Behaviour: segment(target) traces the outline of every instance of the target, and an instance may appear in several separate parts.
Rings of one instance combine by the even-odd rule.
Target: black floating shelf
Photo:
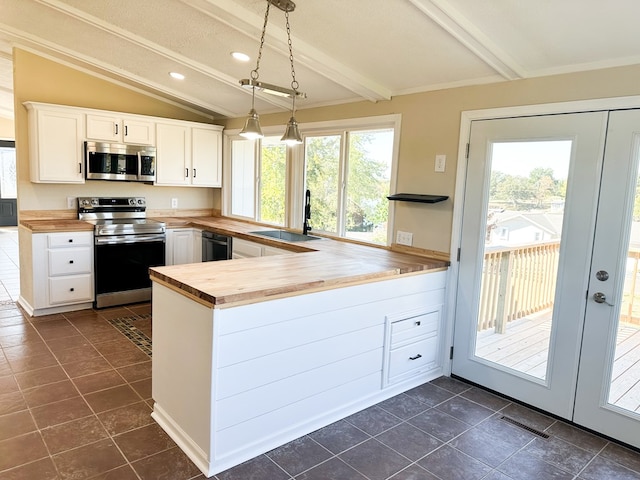
[[[404,193],[399,193],[386,197],[390,200],[395,201],[402,201],[422,203],[436,203],[444,201],[448,199],[448,196],[436,195],[414,194]]]

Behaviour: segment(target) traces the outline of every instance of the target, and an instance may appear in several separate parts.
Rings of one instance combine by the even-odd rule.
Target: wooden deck
[[[496,334],[492,329],[480,332],[477,339],[477,355],[485,359],[539,378],[544,378],[546,374],[548,349],[551,327],[551,312],[543,312],[510,323],[505,334]],[[618,332],[616,350],[609,401],[615,405],[628,410],[640,413],[640,326],[623,324]]]

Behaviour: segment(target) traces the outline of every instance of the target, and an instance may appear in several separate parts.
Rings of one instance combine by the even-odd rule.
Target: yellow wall
[[[88,196],[146,196],[148,209],[170,209],[170,198],[178,198],[180,209],[207,208],[219,208],[220,189],[188,187],[161,187],[127,182],[88,181],[83,185],[56,185],[31,183],[29,171],[27,111],[22,102],[31,101],[99,109],[210,123],[210,119],[187,110],[90,75],[19,49],[14,49],[14,71],[15,133],[18,176],[18,210],[67,210],[67,197]]]
[[[449,252],[451,234],[461,112],[471,110],[625,96],[640,95],[640,66],[632,66],[477,86],[457,88],[396,97],[389,101],[374,103],[364,102],[310,109],[299,110],[295,116],[299,123],[311,122],[398,113],[402,114],[397,192],[450,195],[450,201],[431,205],[396,202],[394,231],[400,230],[414,233],[414,247]],[[260,115],[262,126],[284,124],[288,119],[288,114]],[[436,154],[447,154],[446,173],[434,173],[434,158]],[[227,122],[227,129],[242,128],[244,119],[235,119]]]
[[[14,140],[15,138],[14,121],[4,118],[0,118],[0,140]]]

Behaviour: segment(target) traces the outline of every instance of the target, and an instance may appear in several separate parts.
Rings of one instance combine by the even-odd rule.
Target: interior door
[[[589,285],[574,418],[574,422],[640,448],[640,304],[640,195],[638,169],[640,153],[640,110],[627,110],[610,112],[594,243],[592,264],[589,278]]]
[[[455,319],[454,350],[452,370],[454,374],[567,419],[572,419],[577,378],[601,172],[608,112],[586,113],[472,121],[465,191]]]

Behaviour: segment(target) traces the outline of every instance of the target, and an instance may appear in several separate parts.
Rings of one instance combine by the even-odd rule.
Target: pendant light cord
[[[286,27],[288,41],[289,55],[291,70],[291,74],[292,78],[291,87],[293,91],[293,95],[292,97],[293,101],[292,106],[292,117],[295,113],[295,103],[298,92],[299,83],[297,82],[295,73],[293,52],[292,48],[291,31],[289,20],[289,11],[285,11]]]

